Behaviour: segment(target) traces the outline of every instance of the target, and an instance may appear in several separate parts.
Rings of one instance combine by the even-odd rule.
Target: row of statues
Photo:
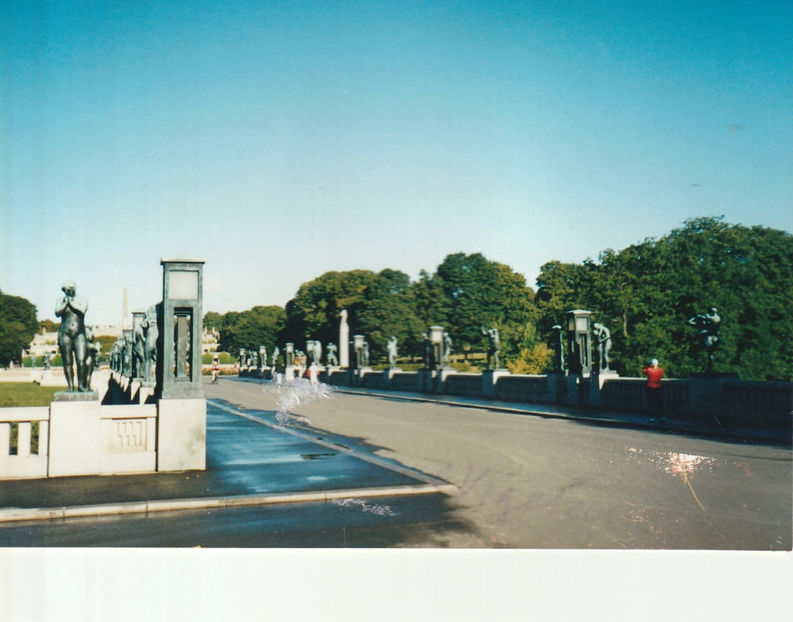
[[[58,333],[58,346],[62,358],[68,391],[90,392],[90,380],[101,354],[101,346],[85,322],[88,303],[84,297],[78,296],[75,281],[67,280],[61,285],[63,295],[56,301],[55,314],[61,321]],[[132,378],[141,378],[146,382],[153,382],[162,320],[162,303],[151,306],[113,346],[110,353],[110,363],[113,370]],[[451,365],[452,339],[449,333],[434,325],[423,334],[423,356],[425,369],[447,368]],[[723,341],[719,334],[721,320],[714,306],[708,312],[694,315],[686,322],[696,328],[698,337],[707,356],[707,371],[712,372],[714,352]],[[611,333],[605,325],[595,321],[592,325],[592,342],[596,355],[595,362],[596,368],[600,373],[610,371]],[[287,365],[320,365],[323,352],[322,342],[310,339],[306,344],[306,353],[294,349],[292,344],[287,344]],[[560,371],[565,368],[565,349],[569,359],[568,368],[572,369],[572,364],[580,355],[573,340],[569,339],[569,348],[564,348],[561,325],[554,325],[556,357],[555,368]],[[498,329],[481,327],[481,333],[488,339],[487,364],[489,369],[498,369],[500,344]],[[267,348],[261,345],[258,351],[240,349],[240,365],[249,368],[264,369],[267,361]],[[362,335],[356,335],[350,343],[355,353],[354,368],[369,366],[369,345]],[[392,369],[396,367],[398,354],[398,339],[392,335],[386,345],[388,366]],[[326,364],[330,367],[339,366],[337,345],[329,342],[326,349]],[[271,367],[276,368],[281,350],[276,345],[271,354]],[[346,319],[345,311],[342,315],[342,324]]]
[[[162,304],[151,305],[141,318],[135,320],[132,329],[124,331],[123,335],[117,339],[110,351],[110,366],[112,370],[127,377],[141,379],[147,384],[154,382],[155,369],[158,353],[159,333],[159,326],[161,322]]]

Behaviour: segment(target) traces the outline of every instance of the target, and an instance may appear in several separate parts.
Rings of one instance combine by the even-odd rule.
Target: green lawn
[[[31,382],[25,383],[5,383],[0,383],[0,408],[9,407],[44,406],[48,406],[52,401],[55,392],[65,390],[65,387],[42,387],[37,384]]]

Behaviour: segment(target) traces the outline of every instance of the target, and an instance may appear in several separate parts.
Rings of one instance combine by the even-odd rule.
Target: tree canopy
[[[716,371],[734,373],[746,379],[791,379],[793,356],[790,344],[793,337],[793,318],[785,312],[793,293],[793,236],[785,232],[767,228],[725,224],[722,218],[697,218],[685,222],[683,226],[658,239],[649,239],[618,252],[609,249],[601,253],[598,261],[588,260],[579,265],[553,262],[544,265],[538,281],[537,303],[540,310],[539,326],[546,335],[551,324],[563,321],[565,311],[578,307],[593,310],[595,320],[610,326],[613,341],[612,366],[625,375],[637,375],[648,358],[657,357],[671,375],[684,376],[703,371],[705,354],[688,319],[715,306],[722,320],[720,334],[723,340],[716,353]]]
[[[498,328],[501,340],[501,360],[510,370],[531,373],[547,371],[551,358],[552,325],[564,323],[566,311],[581,307],[593,311],[593,319],[609,327],[613,343],[611,365],[623,375],[636,376],[649,358],[657,357],[670,375],[681,377],[703,371],[706,356],[688,319],[715,306],[719,312],[723,342],[716,352],[716,371],[735,373],[746,379],[790,379],[793,375],[793,318],[785,309],[793,297],[793,235],[769,228],[725,224],[722,218],[696,218],[658,239],[647,239],[618,251],[608,249],[579,264],[550,261],[542,266],[536,293],[527,285],[523,275],[478,253],[454,253],[446,256],[433,273],[422,271],[415,283],[400,270],[327,272],[301,286],[285,307],[256,307],[246,312],[207,313],[206,325],[221,330],[220,348],[236,354],[238,348],[279,345],[291,341],[301,350],[308,338],[337,343],[340,310],[347,309],[350,334],[363,333],[369,342],[373,362],[384,357],[388,338],[397,336],[400,355],[421,355],[421,335],[430,325],[442,325],[452,336],[454,352],[486,350],[486,339],[481,329]]]
[[[21,353],[23,349],[27,349],[38,329],[38,323],[36,317],[36,307],[29,301],[22,297],[5,294],[0,289],[0,365],[7,366],[12,360],[21,363]]]
[[[220,336],[218,345],[219,349],[237,356],[241,348],[258,351],[259,347],[263,345],[269,348],[278,343],[285,324],[285,313],[282,307],[275,305],[271,306],[256,306],[251,309],[241,312],[231,312],[221,315],[215,312],[206,313],[204,320],[207,328],[215,328],[219,330]]]

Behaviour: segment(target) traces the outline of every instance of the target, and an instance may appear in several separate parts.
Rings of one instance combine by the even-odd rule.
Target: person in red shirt
[[[660,416],[662,411],[662,391],[661,380],[664,375],[664,371],[659,365],[658,360],[654,358],[643,368],[642,372],[647,378],[646,389],[647,403],[654,416],[650,422],[655,422],[655,417]],[[664,421],[665,417],[660,419]]]

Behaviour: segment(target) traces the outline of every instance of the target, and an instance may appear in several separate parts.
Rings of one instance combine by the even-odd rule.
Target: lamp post
[[[591,312],[587,310],[577,309],[567,312],[568,354],[568,369],[570,373],[584,376],[588,376],[592,370],[591,349]]]
[[[431,347],[431,357],[430,366],[432,370],[437,370],[441,367],[443,351],[443,338],[444,328],[439,326],[432,326],[428,328],[429,334],[429,339]]]

